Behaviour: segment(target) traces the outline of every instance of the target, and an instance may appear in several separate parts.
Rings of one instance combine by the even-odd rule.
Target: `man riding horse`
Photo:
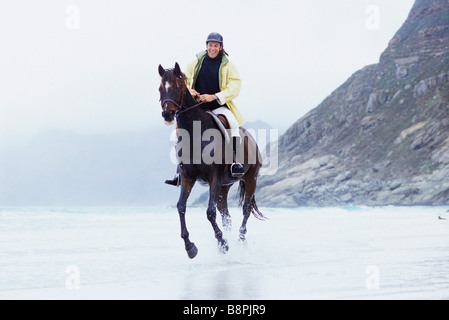
[[[240,143],[239,127],[243,125],[245,121],[232,100],[238,96],[241,86],[241,81],[239,73],[235,66],[229,61],[227,52],[223,49],[223,37],[218,33],[210,33],[206,41],[207,49],[198,53],[195,60],[187,67],[185,74],[187,78],[187,84],[192,97],[200,103],[203,110],[211,110],[216,114],[224,115],[230,127],[230,131],[233,141],[233,163],[231,167],[231,175],[237,177],[244,175],[244,167],[236,160],[237,147]],[[179,169],[174,179],[164,182],[170,185],[180,186],[180,174]]]

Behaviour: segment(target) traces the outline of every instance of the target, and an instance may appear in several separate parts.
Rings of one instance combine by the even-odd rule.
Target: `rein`
[[[179,107],[175,114],[176,118],[177,117],[181,114],[185,112],[190,111],[190,110],[198,107],[202,105],[203,104],[205,103],[203,102],[201,102],[199,103],[184,109],[182,109]]]
[[[161,104],[163,106],[166,102],[170,102],[174,104],[178,109],[175,113],[176,118],[177,117],[181,114],[190,110],[198,107],[205,103],[204,102],[200,102],[200,103],[194,105],[187,108],[183,108],[179,103],[171,99],[164,99]]]

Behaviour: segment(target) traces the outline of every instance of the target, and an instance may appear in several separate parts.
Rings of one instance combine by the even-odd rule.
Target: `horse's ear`
[[[162,66],[163,65],[159,65],[159,70],[158,68],[160,76],[163,77],[166,71],[165,70]]]
[[[174,73],[176,77],[181,77],[182,71],[181,73],[181,69],[178,63],[176,62],[175,64]]]

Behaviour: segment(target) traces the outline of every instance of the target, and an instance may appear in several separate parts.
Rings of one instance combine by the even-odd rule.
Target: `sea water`
[[[198,247],[199,255],[193,260],[188,259],[180,233],[179,219],[176,208],[152,207],[96,208],[0,208],[0,299],[449,299],[449,221],[446,207],[390,207],[368,208],[362,207],[281,209],[265,208],[261,211],[270,219],[261,222],[252,216],[248,223],[247,242],[241,243],[238,239],[238,231],[243,213],[237,208],[229,209],[233,219],[233,230],[223,234],[231,246],[226,256],[220,253],[204,208],[188,208],[186,219],[191,241]]]

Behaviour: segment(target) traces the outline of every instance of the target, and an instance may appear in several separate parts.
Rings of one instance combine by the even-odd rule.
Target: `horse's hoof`
[[[192,247],[190,249],[186,250],[189,258],[192,259],[193,259],[197,256],[198,252],[198,250],[196,246],[192,242]]]
[[[218,246],[220,253],[225,254],[228,252],[229,248],[229,246],[226,240],[225,239],[221,239],[223,240],[219,241]]]
[[[223,227],[224,231],[228,232],[232,231],[232,224],[230,223],[226,223],[228,224],[223,224]]]

